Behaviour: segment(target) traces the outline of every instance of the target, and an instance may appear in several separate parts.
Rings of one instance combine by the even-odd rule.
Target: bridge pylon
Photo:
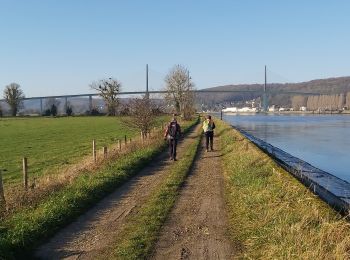
[[[265,64],[265,77],[264,86],[264,90],[262,98],[263,104],[263,110],[264,112],[268,112],[268,102],[267,87],[267,71],[266,73],[267,69]]]
[[[262,97],[263,109],[264,112],[268,112],[269,104],[268,100],[268,96],[266,92],[264,92]]]

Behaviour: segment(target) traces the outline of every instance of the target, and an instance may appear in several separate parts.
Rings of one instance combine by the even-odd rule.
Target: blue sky
[[[264,64],[268,66],[270,82],[297,82],[320,78],[343,76],[349,76],[350,52],[349,48],[350,2],[345,0],[294,1],[268,0],[263,1],[243,0],[220,1],[192,0],[119,1],[95,0],[0,0],[0,92],[11,82],[19,83],[27,96],[56,95],[90,93],[89,85],[92,81],[104,78],[114,77],[120,80],[125,91],[142,90],[145,85],[145,63],[150,65],[150,85],[152,89],[160,89],[166,74],[174,64],[183,64],[189,68],[193,80],[198,88],[212,87],[216,85],[263,82]]]

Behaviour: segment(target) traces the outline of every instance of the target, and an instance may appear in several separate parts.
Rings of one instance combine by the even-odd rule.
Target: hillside
[[[304,92],[319,93],[329,97],[336,95],[343,95],[344,105],[349,105],[345,98],[350,89],[350,77],[336,77],[338,78],[318,79],[306,82],[296,83],[268,83],[267,89],[273,92],[278,91],[293,92]],[[216,104],[221,104],[251,100],[260,98],[260,94],[256,93],[202,93],[198,95],[198,103],[202,104],[206,104],[209,106],[213,106]],[[293,106],[293,100],[297,99],[306,105],[310,96],[301,97],[296,95],[288,94],[271,94],[268,103],[280,106]],[[241,84],[237,85],[228,85],[215,87],[205,89],[208,90],[262,90],[264,85],[262,84]]]

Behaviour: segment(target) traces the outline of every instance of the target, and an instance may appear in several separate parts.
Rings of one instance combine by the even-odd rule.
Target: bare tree
[[[292,106],[295,110],[299,110],[301,106],[306,106],[307,100],[307,98],[303,96],[299,96],[299,95],[297,96],[293,96],[291,101],[292,105]]]
[[[4,98],[10,107],[12,116],[16,116],[17,113],[19,109],[22,105],[22,101],[24,97],[25,98],[23,91],[21,89],[20,85],[16,83],[11,83],[5,87],[4,94]]]
[[[155,106],[151,99],[150,99],[146,96],[142,97],[144,98],[136,98],[131,100],[129,104],[129,110],[130,118],[124,119],[127,123],[128,124],[132,126],[137,128],[144,133],[145,133],[149,132],[154,123],[155,119],[155,117],[154,110]]]
[[[119,104],[119,102],[118,95],[121,89],[121,83],[114,79],[111,78],[107,79],[101,80],[97,82],[93,82],[90,86],[92,89],[96,90],[103,99],[107,107],[107,114],[113,116],[117,115],[117,111]]]
[[[194,89],[194,85],[191,81],[188,69],[181,65],[175,65],[168,74],[165,79],[166,87],[166,92],[165,99],[175,107],[176,112],[182,114],[186,120],[188,119],[189,111],[194,110],[194,95],[193,91]]]

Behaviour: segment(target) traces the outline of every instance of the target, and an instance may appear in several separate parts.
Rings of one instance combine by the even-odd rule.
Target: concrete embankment
[[[350,183],[347,182],[329,173],[317,168],[302,160],[289,154],[286,152],[254,136],[243,130],[233,126],[233,128],[237,130],[248,139],[263,151],[273,158],[280,166],[290,173],[300,181],[323,200],[336,209],[344,213],[350,212]]]
[[[221,139],[223,165],[227,190],[225,194],[228,208],[231,238],[237,250],[235,256],[240,259],[349,259],[350,237],[350,226],[347,220],[307,188],[296,178],[286,170],[281,167],[268,153],[263,151],[240,132],[221,121],[217,120],[218,131],[222,132]]]

